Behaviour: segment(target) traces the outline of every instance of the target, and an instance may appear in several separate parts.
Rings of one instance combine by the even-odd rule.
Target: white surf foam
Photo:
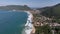
[[[25,28],[22,33],[25,34],[30,34],[32,30],[33,27],[32,20],[33,15],[28,11],[24,11],[28,14],[27,23],[25,24]]]

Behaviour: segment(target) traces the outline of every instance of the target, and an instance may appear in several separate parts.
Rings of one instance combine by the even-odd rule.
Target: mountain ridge
[[[12,9],[19,10],[31,10],[30,7],[26,6],[28,5],[21,6],[23,5],[8,5],[6,6],[0,6],[0,9],[3,10],[14,10]]]
[[[55,17],[60,18],[60,3],[58,4],[57,4],[53,6],[48,7],[38,8],[36,9],[42,11],[42,13],[41,14],[45,16],[50,17],[54,16]]]

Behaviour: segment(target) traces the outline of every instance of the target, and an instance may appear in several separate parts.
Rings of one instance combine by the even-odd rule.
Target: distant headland
[[[6,6],[0,6],[0,10],[14,10],[12,9],[17,10],[31,10],[31,8],[26,5],[21,6],[23,5],[8,5]]]

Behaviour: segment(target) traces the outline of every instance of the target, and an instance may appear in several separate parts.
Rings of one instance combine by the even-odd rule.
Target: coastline
[[[33,26],[31,33],[31,34],[35,34],[35,27]]]
[[[33,14],[29,11],[25,11],[15,10],[14,13],[15,11],[20,12],[24,12],[28,14],[27,23],[26,21],[25,27],[22,32],[22,34],[35,34],[35,28],[33,24],[32,24],[34,16],[33,18]]]
[[[28,15],[27,23],[25,25],[27,29],[28,30],[25,30],[26,34],[34,34],[35,33],[35,29],[32,23],[33,19],[33,16],[31,12],[29,11],[25,11]],[[27,28],[27,27],[28,27],[29,28]]]

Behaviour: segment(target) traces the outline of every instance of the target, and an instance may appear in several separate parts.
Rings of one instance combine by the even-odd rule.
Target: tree
[[[36,33],[34,34],[42,34],[40,33],[47,34],[52,34],[51,29],[49,25],[43,25],[45,26],[36,27]]]

